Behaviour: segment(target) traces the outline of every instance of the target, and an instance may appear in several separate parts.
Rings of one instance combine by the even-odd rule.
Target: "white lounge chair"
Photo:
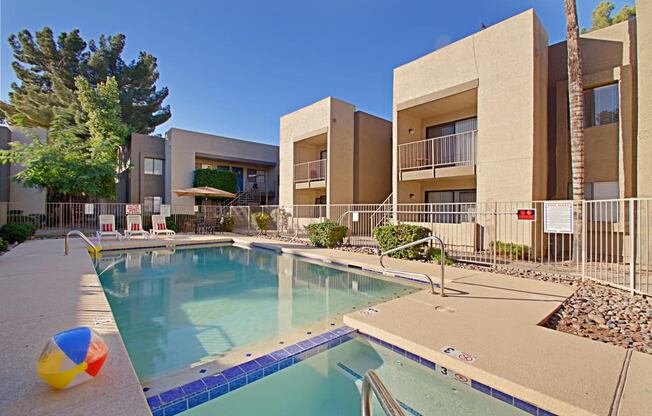
[[[175,232],[167,228],[165,217],[162,215],[152,215],[152,228],[150,231],[150,236],[157,236],[161,234],[168,236],[174,236]]]
[[[127,215],[127,228],[124,232],[124,236],[128,239],[135,235],[141,235],[146,238],[150,238],[150,233],[144,230],[142,224],[142,219],[141,215]]]
[[[111,236],[115,237],[119,240],[122,240],[122,235],[116,230],[115,223],[115,215],[99,215],[99,223],[100,229],[96,232],[97,236],[98,242],[101,242],[102,237]]]

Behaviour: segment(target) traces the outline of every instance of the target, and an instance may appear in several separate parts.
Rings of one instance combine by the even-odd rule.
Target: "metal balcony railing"
[[[476,164],[476,154],[477,130],[476,130],[407,143],[398,146],[399,162],[399,171],[406,171],[472,165]]]
[[[294,166],[294,182],[302,182],[311,181],[326,180],[327,170],[326,159],[312,161],[296,164]]]

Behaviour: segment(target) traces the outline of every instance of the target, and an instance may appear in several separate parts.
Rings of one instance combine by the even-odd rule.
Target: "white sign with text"
[[[544,201],[544,233],[550,233],[573,234],[573,201]]]

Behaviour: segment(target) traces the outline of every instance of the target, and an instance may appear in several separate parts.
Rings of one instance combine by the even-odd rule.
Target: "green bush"
[[[3,252],[8,250],[8,242],[1,238],[0,239],[0,252]]]
[[[426,253],[426,258],[429,260],[434,262],[438,264],[441,264],[441,249],[433,247],[430,247]],[[446,256],[445,265],[452,265],[454,262],[450,257]]]
[[[264,235],[269,230],[272,220],[272,218],[269,213],[265,212],[259,212],[254,214],[254,218],[256,225],[257,229],[261,231]]]
[[[199,169],[194,171],[194,175],[193,186],[197,187],[206,186],[211,187],[233,193],[236,193],[236,175],[234,172],[211,169]]]
[[[410,243],[429,236],[431,232],[428,228],[415,225],[399,224],[401,225],[389,225],[378,227],[373,230],[373,235],[383,252],[387,251],[405,244]],[[401,250],[390,255],[393,257],[409,259],[420,259],[423,255],[423,249],[426,243]]]
[[[179,228],[175,221],[170,217],[166,217],[166,227],[170,230],[177,232],[179,231]]]
[[[321,223],[311,224],[306,227],[309,240],[314,246],[332,248],[341,245],[348,232],[348,227],[339,224],[333,221],[328,220]]]
[[[5,241],[10,244],[17,242],[22,243],[35,233],[37,227],[31,224],[8,223],[0,228],[0,237]]]
[[[514,243],[507,243],[500,241],[491,241],[490,244],[490,249],[494,250],[495,247],[496,254],[501,255],[523,258],[528,252],[530,248],[526,245],[522,245]]]
[[[221,232],[230,232],[234,231],[235,221],[234,217],[230,214],[225,214],[225,215],[218,217],[216,224],[216,231]]]

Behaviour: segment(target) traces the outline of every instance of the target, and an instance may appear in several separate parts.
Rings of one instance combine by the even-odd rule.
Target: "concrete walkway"
[[[0,364],[0,415],[135,415],[150,415],[144,395],[128,357],[121,338],[113,322],[113,316],[87,252],[79,239],[72,240],[70,256],[65,256],[63,239],[27,241],[0,257]],[[109,356],[102,370],[96,379],[68,390],[58,391],[50,387],[37,376],[35,369],[39,355],[51,336],[63,330],[80,325],[90,326],[97,330],[109,346]],[[109,323],[96,324],[105,321]]]

